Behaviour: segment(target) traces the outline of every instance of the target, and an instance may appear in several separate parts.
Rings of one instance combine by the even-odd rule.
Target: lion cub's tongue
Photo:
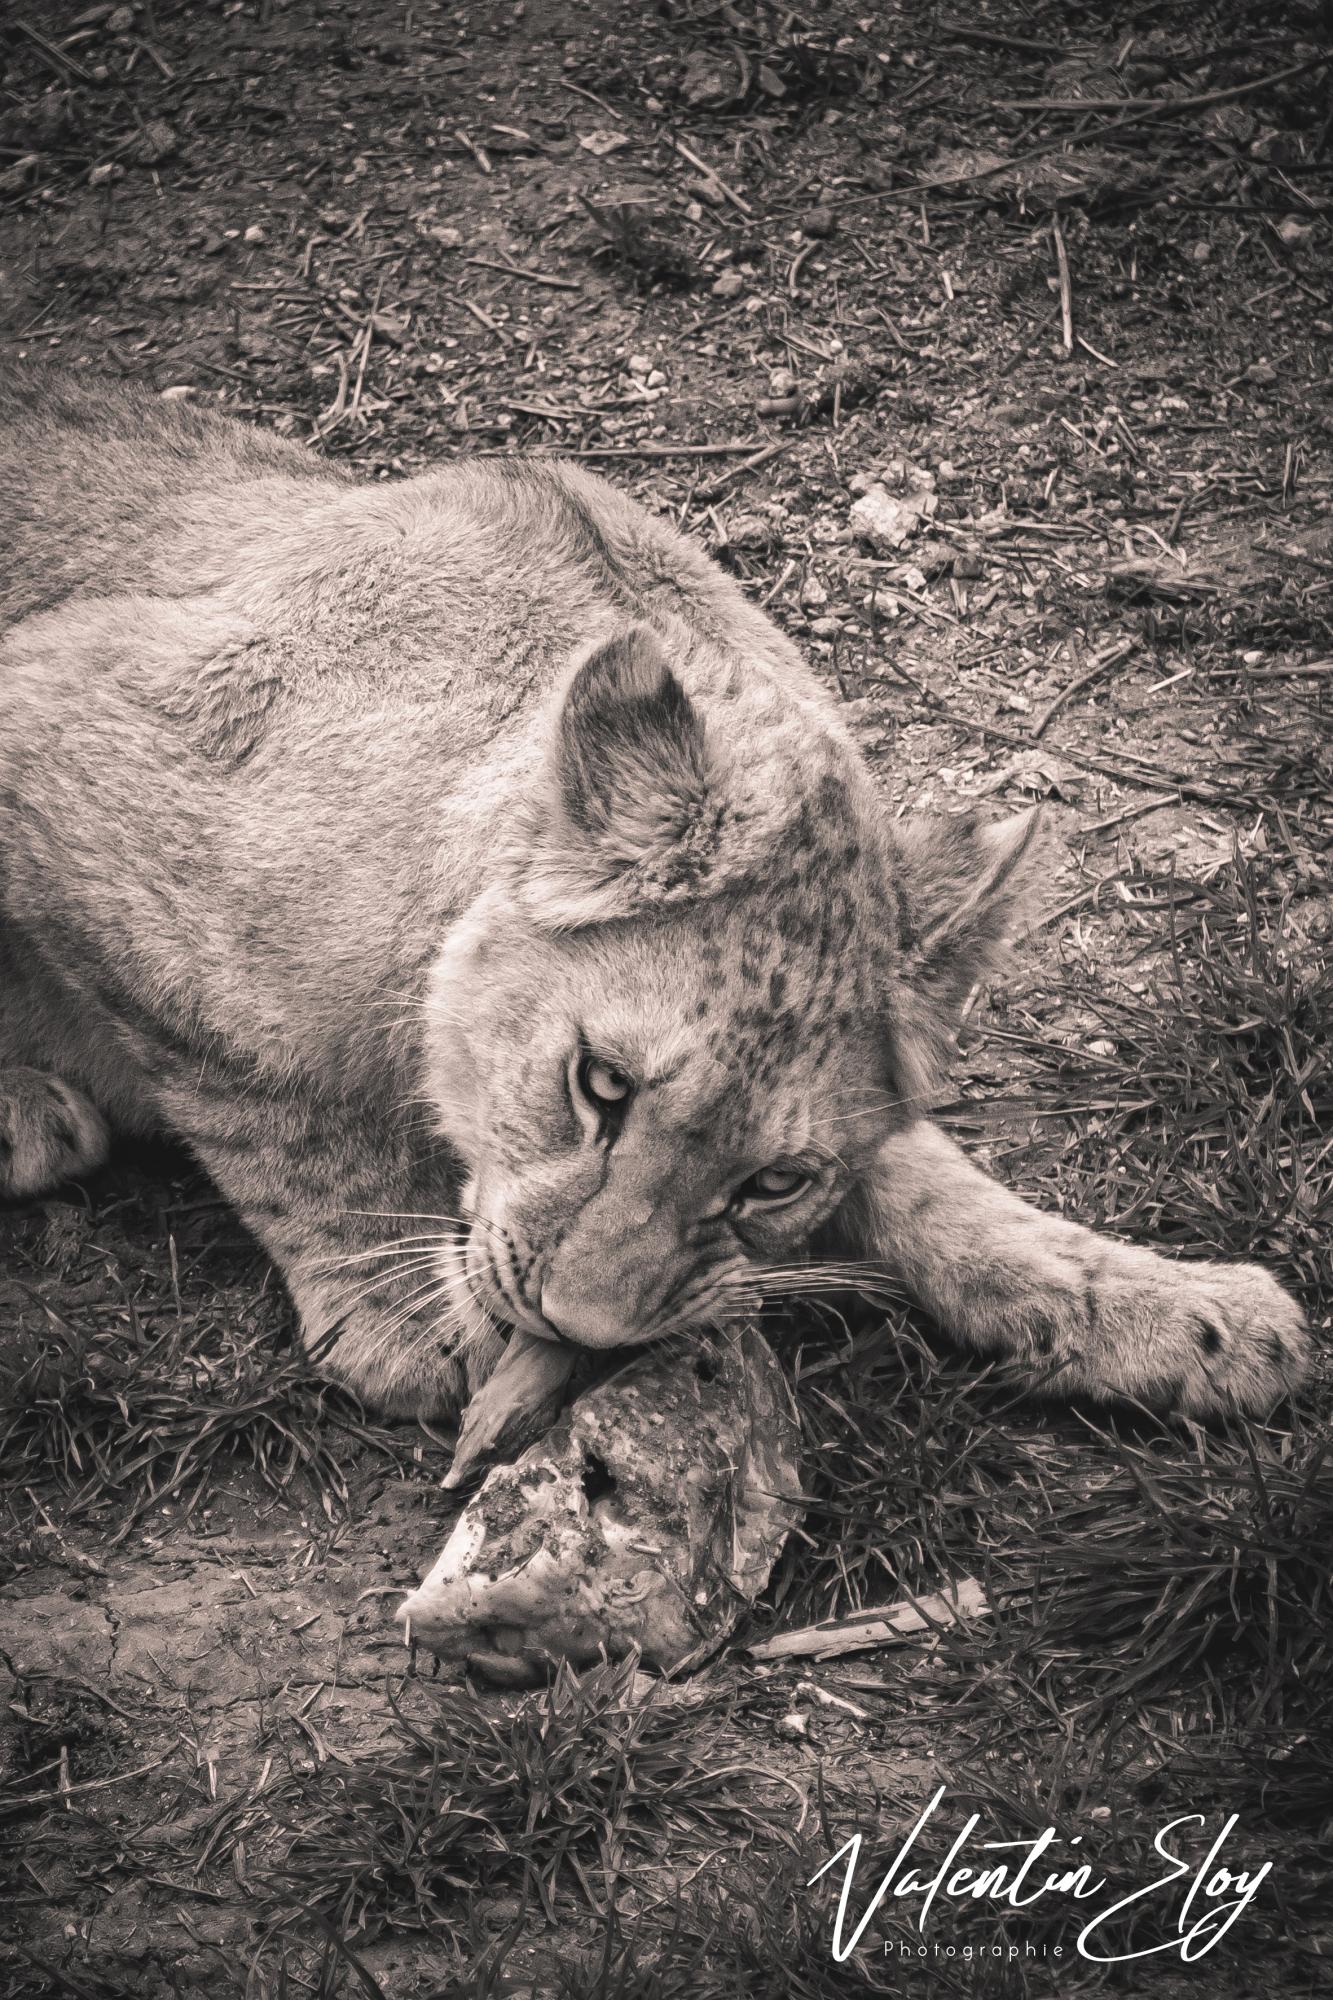
[[[442,1484],[446,1490],[461,1485],[480,1459],[504,1442],[512,1446],[525,1444],[554,1420],[580,1350],[567,1344],[543,1339],[515,1329],[496,1368],[471,1399],[463,1415],[452,1465]]]

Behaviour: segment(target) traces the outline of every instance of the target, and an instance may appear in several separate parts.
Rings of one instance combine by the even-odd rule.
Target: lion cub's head
[[[442,1129],[468,1166],[466,1273],[475,1296],[502,1320],[600,1348],[726,1319],[771,1286],[853,1193],[883,1136],[918,1104],[962,998],[992,961],[1013,918],[1014,887],[1032,843],[1029,821],[985,832],[953,820],[908,835],[888,824],[859,759],[820,707],[753,675],[711,686],[706,723],[650,631],[638,627],[597,650],[564,692],[543,781],[498,866],[502,878],[453,930],[436,970],[429,1006],[429,1081]]]

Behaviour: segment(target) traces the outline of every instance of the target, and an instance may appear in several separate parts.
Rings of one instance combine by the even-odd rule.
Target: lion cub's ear
[[[571,828],[597,850],[601,863],[615,869],[653,861],[684,839],[703,811],[710,785],[703,723],[667,662],[656,636],[647,627],[635,626],[599,647],[580,667],[568,690],[560,717],[557,770],[561,801]]]
[[[952,1043],[961,1006],[974,985],[1001,967],[1010,941],[1022,929],[1041,884],[1048,876],[1052,859],[1037,808],[998,823],[982,824],[971,813],[950,819],[905,819],[892,827],[898,893],[901,972],[896,1006],[895,1039],[904,1087],[913,1092],[928,1090]]]

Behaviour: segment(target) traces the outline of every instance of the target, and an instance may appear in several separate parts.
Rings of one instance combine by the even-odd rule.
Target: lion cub
[[[1129,1396],[1195,1414],[1267,1407],[1302,1375],[1307,1345],[1298,1308],[1262,1269],[1166,1259],[1032,1209],[991,1181],[918,1114],[962,998],[995,961],[1034,866],[1031,823],[891,822],[839,717],[786,638],[693,546],[600,479],[549,461],[462,462],[394,485],[360,485],[291,443],[138,393],[33,374],[0,393],[0,1192],[25,1195],[98,1164],[113,1128],[168,1127],[186,1139],[282,1269],[312,1355],[380,1410],[440,1413],[493,1361],[509,1328],[602,1348],[726,1321],[769,1290],[816,1283],[836,1257],[902,1281],[956,1338],[985,1355],[1024,1355],[1072,1392]]]

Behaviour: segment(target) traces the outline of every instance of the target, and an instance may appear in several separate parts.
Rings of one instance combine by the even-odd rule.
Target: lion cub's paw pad
[[[0,1071],[0,1196],[21,1199],[92,1171],[106,1158],[110,1139],[102,1116],[84,1094],[61,1079],[33,1069],[19,1068]]]

